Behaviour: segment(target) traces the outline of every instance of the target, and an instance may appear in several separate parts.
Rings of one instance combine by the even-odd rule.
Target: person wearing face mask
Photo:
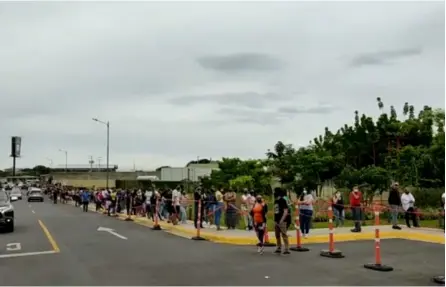
[[[258,252],[263,255],[264,247],[264,238],[266,227],[267,217],[266,219],[267,210],[267,206],[263,201],[262,197],[259,194],[256,198],[255,202],[252,209],[251,208],[250,214],[252,218],[255,232],[259,241],[258,248]]]
[[[407,188],[404,188],[404,192],[401,197],[401,203],[403,208],[405,212],[405,218],[406,224],[408,228],[411,228],[410,222],[410,218],[412,222],[414,227],[418,227],[418,225],[416,217],[414,205],[415,201],[414,197]]]
[[[299,200],[300,220],[300,226],[301,232],[304,238],[307,238],[309,233],[311,221],[313,213],[313,201],[314,201],[313,197],[311,193],[308,193],[306,189],[304,189],[302,194]]]
[[[252,206],[250,206],[252,201],[250,192],[245,187],[243,196],[242,197],[241,209],[244,215],[243,216],[244,221],[246,230],[252,230],[253,226],[252,222],[252,218],[249,212],[250,208],[252,208]]]
[[[333,206],[333,210],[336,228],[341,227],[344,225],[344,220],[345,216],[344,209],[344,201],[342,195],[340,191],[336,191],[332,199]]]
[[[290,254],[289,249],[289,238],[287,232],[289,226],[291,222],[291,218],[286,200],[282,197],[286,194],[281,188],[275,188],[274,193],[275,200],[274,203],[274,214],[275,230],[275,234],[277,245],[276,250],[273,252],[276,254],[282,254],[282,239],[285,247],[283,254],[286,255]]]
[[[350,204],[352,212],[354,223],[354,228],[350,231],[357,233],[361,232],[361,210],[362,194],[359,190],[359,186],[355,186],[350,194],[349,201],[350,199]]]
[[[398,230],[402,229],[398,225],[398,215],[401,204],[401,199],[399,189],[399,184],[396,182],[392,184],[389,194],[388,201],[391,211],[391,220],[392,228]]]

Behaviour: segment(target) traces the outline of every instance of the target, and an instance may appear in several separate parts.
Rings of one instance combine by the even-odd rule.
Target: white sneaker
[[[308,237],[308,235],[307,234],[303,234],[303,238],[307,239]]]

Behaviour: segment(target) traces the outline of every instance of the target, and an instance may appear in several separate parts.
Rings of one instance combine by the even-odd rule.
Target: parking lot
[[[14,202],[15,216],[15,232],[10,233],[0,228],[0,258],[32,256],[52,254],[58,252],[57,248],[55,249],[52,243],[51,235],[47,229],[44,222],[38,219],[37,215],[34,210],[32,205],[36,204],[37,205],[43,203],[36,203],[28,204],[25,197],[24,199]]]

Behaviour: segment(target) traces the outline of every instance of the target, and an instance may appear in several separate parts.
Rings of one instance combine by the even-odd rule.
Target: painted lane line
[[[0,259],[3,258],[20,257],[28,256],[43,255],[50,254],[54,254],[59,253],[53,250],[52,250],[50,251],[32,252],[21,253],[9,254],[4,254],[0,255]]]
[[[34,215],[35,213],[35,211],[33,210],[31,210]]]
[[[48,229],[43,223],[41,220],[38,220],[39,224],[41,227],[46,236],[52,247],[54,252],[58,253],[59,251],[60,253],[60,247],[59,249],[58,245],[51,234]]]

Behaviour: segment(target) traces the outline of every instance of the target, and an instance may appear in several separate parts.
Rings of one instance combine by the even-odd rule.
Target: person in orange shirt
[[[267,218],[266,220],[267,210],[267,206],[263,201],[262,197],[259,194],[256,198],[256,201],[250,213],[253,221],[254,229],[258,238],[259,242],[258,247],[258,252],[263,255],[264,247],[264,237],[266,226]]]

